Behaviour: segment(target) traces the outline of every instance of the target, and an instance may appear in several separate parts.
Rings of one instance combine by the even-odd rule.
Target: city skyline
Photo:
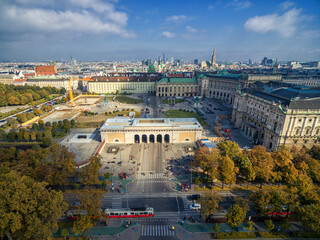
[[[189,61],[193,59],[210,60],[214,45],[216,45],[216,61],[246,61],[250,58],[254,61],[261,61],[264,56],[282,61],[290,60],[305,61],[315,61],[320,59],[320,22],[319,17],[320,1],[257,1],[241,0],[219,1],[173,1],[150,2],[144,1],[134,2],[127,0],[112,1],[86,0],[50,1],[20,0],[9,1],[5,0],[0,3],[1,19],[0,24],[1,60],[33,61],[70,59],[70,55],[81,61],[97,61],[101,60],[112,61],[155,59],[165,53],[167,58],[181,58]]]

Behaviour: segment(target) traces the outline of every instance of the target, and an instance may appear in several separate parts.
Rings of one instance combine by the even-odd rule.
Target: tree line
[[[58,229],[58,221],[65,212],[72,207],[72,200],[68,200],[67,193],[64,193],[65,186],[72,185],[71,179],[78,178],[83,189],[77,187],[76,196],[81,203],[77,208],[79,210],[85,210],[87,215],[79,218],[74,223],[72,230],[74,234],[79,234],[94,225],[91,216],[99,216],[101,207],[100,200],[104,191],[99,187],[98,173],[101,166],[100,157],[93,157],[88,165],[80,169],[76,170],[75,165],[75,157],[74,153],[69,152],[66,147],[58,144],[53,144],[48,148],[29,149],[25,151],[17,149],[13,147],[6,149],[0,147],[0,223],[0,236],[5,235],[10,239],[23,237],[24,238],[49,239]]]
[[[65,94],[66,92],[65,88],[59,89],[58,89],[54,87],[45,87],[41,88],[37,86],[17,86],[4,84],[0,84],[0,106],[4,106],[23,105],[29,104],[35,101],[46,98],[51,94]]]
[[[202,169],[206,176],[208,181],[212,182],[217,179],[221,181],[223,189],[225,184],[233,184],[237,181],[247,183],[256,181],[260,182],[260,187],[265,183],[289,183],[297,181],[297,179],[304,177],[316,182],[320,182],[320,147],[315,145],[310,149],[304,147],[300,150],[293,146],[290,150],[281,145],[276,152],[268,152],[265,147],[260,145],[255,147],[250,150],[247,149],[241,150],[237,143],[230,141],[226,141],[217,144],[217,147],[211,150],[205,147],[201,147],[196,151],[193,165]]]
[[[69,133],[71,128],[76,126],[76,122],[73,120],[70,121],[66,119],[62,121],[54,122],[52,123],[48,122],[44,123],[43,120],[39,120],[38,123],[32,123],[32,127],[26,128],[20,128],[17,130],[13,130],[7,133],[2,129],[0,129],[0,140],[4,141],[15,142],[42,142],[46,148],[51,145],[51,138],[59,138],[64,136]]]
[[[235,198],[234,203],[229,209],[226,219],[230,226],[235,227],[244,221],[250,208],[250,203],[253,204],[256,214],[261,217],[265,217],[269,215],[276,216],[280,213],[285,212],[286,217],[281,224],[282,228],[288,227],[287,219],[290,213],[293,213],[293,219],[303,224],[304,228],[320,233],[320,194],[313,182],[319,182],[320,178],[320,146],[314,146],[309,149],[305,147],[298,149],[294,147],[289,149],[282,146],[275,152],[269,152],[262,146],[256,146],[250,150],[241,150],[235,142],[227,141],[217,144],[217,148],[210,150],[206,148],[201,148],[196,152],[194,165],[201,168],[207,176],[206,181],[211,182],[216,179],[220,180],[224,184],[233,184],[239,181],[244,181],[251,182],[258,180],[261,188],[263,183],[272,183],[276,182],[285,184],[283,189],[275,188],[271,190],[261,190],[252,192],[249,199]],[[201,200],[201,204],[202,208],[201,213],[205,220],[219,209],[222,202],[221,196],[212,190],[206,190]],[[273,219],[269,217],[265,222],[265,227],[269,230],[274,229]],[[248,221],[248,226],[252,228],[252,222]]]

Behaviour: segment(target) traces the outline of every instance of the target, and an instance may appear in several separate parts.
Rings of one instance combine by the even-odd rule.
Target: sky
[[[71,56],[75,59],[81,61],[118,61],[131,60],[138,61],[149,58],[156,59],[164,53],[167,58],[191,60],[195,59],[204,60],[210,60],[215,45],[217,62],[230,61],[260,61],[264,57],[272,58],[281,61],[320,61],[320,0],[290,0],[286,1],[274,0],[165,0],[158,1],[134,0],[0,0],[0,61],[19,61],[70,60]]]

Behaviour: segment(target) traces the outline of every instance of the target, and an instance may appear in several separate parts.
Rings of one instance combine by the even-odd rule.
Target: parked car
[[[189,206],[190,210],[201,210],[201,205],[198,203],[194,203],[190,205]]]
[[[194,194],[188,197],[190,198],[188,199],[193,200],[199,200],[200,198],[200,194]]]

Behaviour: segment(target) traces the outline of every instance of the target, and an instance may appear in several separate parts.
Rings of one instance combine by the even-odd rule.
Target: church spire
[[[212,57],[211,64],[212,68],[216,67],[216,58],[215,49],[215,45],[214,48]]]

